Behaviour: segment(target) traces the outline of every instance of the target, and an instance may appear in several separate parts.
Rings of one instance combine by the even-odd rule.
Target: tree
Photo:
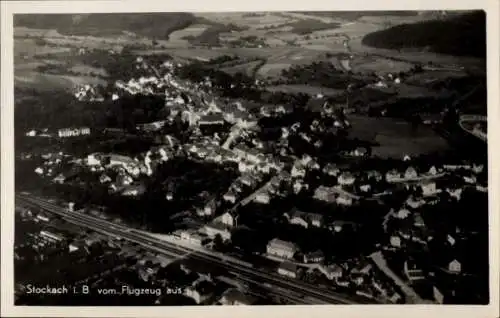
[[[213,245],[215,250],[218,251],[223,251],[225,248],[223,240],[220,234],[217,234],[214,239],[213,241],[214,245]]]

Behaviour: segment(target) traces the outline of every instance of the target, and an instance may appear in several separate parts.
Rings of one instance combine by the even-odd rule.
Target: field
[[[60,75],[43,73],[38,70],[41,67],[52,65],[63,65],[65,61],[64,57],[70,55],[71,48],[65,46],[57,47],[45,45],[32,39],[22,39],[16,38],[14,44],[14,49],[16,58],[14,72],[14,79],[16,88],[28,88],[42,91],[61,90],[72,92],[77,85],[88,84],[105,84],[105,81],[94,76],[90,73],[98,74],[100,76],[106,76],[106,72],[102,69],[95,68],[81,64],[75,64],[68,70],[78,74],[66,74]],[[55,56],[50,59],[39,58],[48,54]]]
[[[25,59],[29,59],[41,55],[51,54],[64,53],[69,52],[72,48],[63,46],[55,47],[45,45],[38,45],[35,40],[29,39],[15,39],[14,44],[14,49],[16,60],[20,61],[21,57]]]
[[[190,46],[189,41],[184,38],[189,37],[196,37],[202,34],[202,33],[210,26],[201,24],[196,24],[198,25],[192,25],[184,29],[178,30],[171,33],[168,40],[169,44],[173,44],[177,47],[188,47]]]
[[[362,56],[356,55],[350,64],[354,72],[367,73],[373,73],[371,72],[380,73],[392,73],[407,72],[413,67],[412,63],[401,61],[395,61],[390,59],[386,59],[373,56]]]
[[[386,29],[396,24],[422,21],[436,13],[394,12],[390,15],[386,12],[271,12],[246,13],[242,12],[224,12],[219,13],[174,14],[172,20],[162,23],[165,17],[160,14],[152,15],[154,21],[151,25],[140,15],[125,15],[123,22],[119,22],[119,15],[82,15],[65,17],[58,22],[45,17],[39,21],[32,21],[23,16],[23,25],[15,28],[16,46],[16,71],[28,72],[15,75],[25,83],[33,83],[39,80],[47,85],[47,78],[26,79],[27,73],[36,71],[38,67],[55,60],[40,60],[39,55],[56,54],[61,61],[71,48],[94,48],[120,50],[127,45],[135,45],[134,52],[142,55],[166,53],[183,62],[194,59],[205,61],[224,55],[236,55],[242,58],[258,58],[266,60],[263,66],[256,62],[248,62],[221,69],[232,74],[240,72],[250,75],[254,74],[260,78],[278,78],[284,70],[296,65],[306,65],[316,61],[327,60],[327,54],[347,53],[343,43],[347,38],[354,58],[350,64],[354,73],[377,74],[406,72],[417,63],[432,63],[448,65],[463,65],[469,70],[485,73],[485,62],[477,58],[463,57],[452,57],[423,50],[393,50],[369,47],[361,43],[364,36],[375,31]],[[83,75],[97,74],[104,75],[101,69],[91,70],[82,65],[75,66],[74,71]],[[250,36],[255,37],[259,43],[265,43],[262,48],[250,48],[242,38]],[[424,94],[415,89],[402,87],[403,95],[415,96]],[[205,48],[200,45],[208,41],[220,42],[221,48]],[[93,26],[97,23],[104,23],[107,29],[100,33]],[[75,26],[80,24],[88,29],[87,33],[78,31]],[[409,83],[418,86],[425,82],[415,78]],[[239,47],[228,47],[230,41],[237,41]],[[285,89],[297,91],[298,87],[289,87]],[[333,64],[339,64],[335,58],[330,58]],[[39,37],[35,41],[26,37]],[[74,35],[66,30],[76,30]],[[206,40],[198,41],[201,35]],[[123,24],[123,30],[117,28]],[[73,77],[69,82],[76,82]]]
[[[57,75],[38,73],[40,72],[20,72],[15,74],[15,82],[16,88],[30,88],[42,91],[65,90],[63,91],[73,92],[76,86],[87,84],[105,84],[105,81],[95,77],[83,76]]]
[[[252,61],[252,62],[240,64],[235,66],[221,68],[221,70],[229,74],[233,75],[236,73],[242,73],[249,76],[252,76],[255,69],[255,68],[259,66],[261,62],[259,61]]]
[[[268,90],[272,92],[296,93],[300,93],[300,92],[312,95],[321,94],[328,96],[335,96],[343,93],[343,91],[324,87],[304,85],[296,85],[280,85],[267,87],[267,91]]]
[[[195,15],[215,22],[227,24],[232,23],[237,25],[254,29],[275,28],[285,24],[296,21],[298,20],[291,17],[289,17],[270,12],[264,12],[256,15],[252,14],[245,13],[239,12],[227,12],[223,13],[196,13]]]
[[[376,143],[378,145],[373,148],[373,155],[385,158],[401,158],[405,155],[418,155],[446,150],[448,146],[447,142],[428,127],[424,126],[420,126],[414,131],[409,123],[395,119],[389,118],[374,118],[362,116],[352,115],[348,117],[353,127],[350,133],[351,137]]]

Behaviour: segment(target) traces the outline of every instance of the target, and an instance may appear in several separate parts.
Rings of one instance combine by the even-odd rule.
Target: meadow
[[[373,148],[373,156],[384,158],[401,158],[405,155],[415,156],[448,150],[449,146],[445,139],[436,134],[431,128],[424,126],[420,126],[415,130],[410,123],[398,119],[390,118],[378,118],[356,115],[352,115],[348,117],[352,125],[349,135],[354,138],[371,142],[377,144]]]

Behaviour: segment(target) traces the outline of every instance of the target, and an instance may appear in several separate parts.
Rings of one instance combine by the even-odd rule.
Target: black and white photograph
[[[337,305],[491,305],[490,217],[489,212],[488,115],[487,10],[360,10],[206,11],[197,11],[171,12],[13,13],[13,149],[1,149],[13,158],[13,239],[10,243],[13,256],[12,306],[134,306]]]

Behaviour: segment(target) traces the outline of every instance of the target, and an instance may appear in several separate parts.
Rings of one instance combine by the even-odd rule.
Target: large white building
[[[73,137],[86,135],[90,135],[90,128],[86,127],[82,127],[78,128],[67,128],[59,129],[58,132],[58,136],[62,138],[67,137]]]
[[[281,240],[275,238],[268,243],[267,248],[267,254],[272,255],[287,259],[292,259],[295,254],[298,250],[298,248],[294,243]]]

